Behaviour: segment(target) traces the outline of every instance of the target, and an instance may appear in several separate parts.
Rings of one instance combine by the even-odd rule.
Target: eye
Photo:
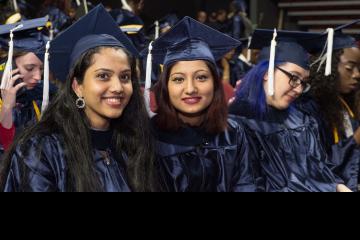
[[[354,70],[354,66],[350,65],[345,65],[345,69],[348,71],[353,71]]]
[[[197,80],[201,81],[199,82],[204,82],[208,80],[209,77],[206,75],[199,75],[197,78]]]
[[[107,73],[101,73],[96,76],[99,80],[105,81],[109,79],[110,77],[111,76]]]
[[[124,74],[120,76],[120,80],[125,83],[127,83],[131,81],[132,80],[131,75],[132,74],[126,73],[128,74]]]
[[[32,67],[26,67],[25,70],[29,72],[33,71],[35,69]]]
[[[172,79],[173,82],[179,84],[183,83],[184,82],[184,78],[180,77],[176,77]]]

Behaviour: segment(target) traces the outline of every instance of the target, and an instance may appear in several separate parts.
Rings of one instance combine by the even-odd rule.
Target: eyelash
[[[97,78],[104,81],[104,80],[108,80],[110,78],[109,74],[105,73],[101,73],[97,75]]]
[[[129,82],[133,79],[131,79],[131,75],[129,74],[125,74],[121,76],[121,81],[124,82]]]
[[[202,75],[195,78],[201,82],[204,82],[208,80],[208,76],[204,75]],[[177,77],[179,78],[174,78],[172,81],[176,83],[180,83],[184,82],[184,78],[183,78]]]

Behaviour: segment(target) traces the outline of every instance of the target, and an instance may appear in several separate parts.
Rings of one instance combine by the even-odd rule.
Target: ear
[[[82,97],[83,95],[83,89],[82,85],[79,84],[76,78],[73,79],[72,88],[74,92],[75,92],[78,97]]]
[[[269,78],[269,75],[267,71],[266,74],[264,76],[264,81],[267,82]]]

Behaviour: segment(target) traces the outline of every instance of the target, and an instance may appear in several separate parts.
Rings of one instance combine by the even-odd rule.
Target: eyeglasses
[[[290,80],[289,83],[292,88],[296,88],[301,85],[303,89],[303,93],[306,93],[310,91],[311,87],[311,85],[306,81],[302,79],[298,76],[287,71],[279,67],[276,67],[276,68],[289,77]]]

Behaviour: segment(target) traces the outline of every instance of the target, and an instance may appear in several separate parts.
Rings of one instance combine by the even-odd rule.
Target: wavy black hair
[[[77,97],[73,90],[72,85],[73,79],[77,79],[80,84],[83,82],[86,71],[93,63],[93,56],[101,51],[104,47],[98,47],[90,50],[81,56],[72,70],[66,83],[45,112],[40,122],[36,125],[24,131],[21,135],[15,142],[4,158],[0,172],[0,184],[1,190],[3,190],[8,172],[10,167],[11,158],[16,149],[20,149],[25,157],[28,153],[32,138],[42,139],[43,136],[48,136],[55,133],[60,136],[64,141],[62,142],[67,164],[67,182],[66,191],[86,192],[103,191],[97,174],[93,165],[93,150],[90,131],[90,123],[84,111],[77,108],[75,102]],[[137,79],[135,59],[124,49],[115,47],[118,50],[125,51],[129,58],[132,74],[133,94],[128,105],[120,118],[112,120],[111,127],[114,131],[113,141],[116,147],[115,155],[120,156],[124,151],[128,157],[126,169],[129,184],[132,190],[141,192],[156,191],[156,178],[154,162],[154,151],[152,135],[150,129],[150,125],[138,79]],[[26,190],[26,180],[24,179],[22,189]],[[41,154],[41,149],[37,149],[38,153]],[[26,171],[22,177],[26,176]]]
[[[333,69],[332,73],[329,77],[324,75],[326,65],[324,63],[318,72],[320,63],[313,64],[311,68],[311,83],[312,87],[310,93],[316,102],[323,117],[328,127],[331,127],[332,129],[337,128],[344,135],[344,117],[343,112],[345,109],[340,99],[341,96],[347,103],[354,112],[354,114],[359,118],[360,105],[355,101],[356,97],[356,92],[345,96],[342,96],[339,90],[340,85],[341,81],[339,72],[338,71],[338,66],[341,60],[340,59],[344,52],[343,50],[337,50],[333,55],[332,69]],[[312,60],[315,61],[318,56],[314,56]]]

